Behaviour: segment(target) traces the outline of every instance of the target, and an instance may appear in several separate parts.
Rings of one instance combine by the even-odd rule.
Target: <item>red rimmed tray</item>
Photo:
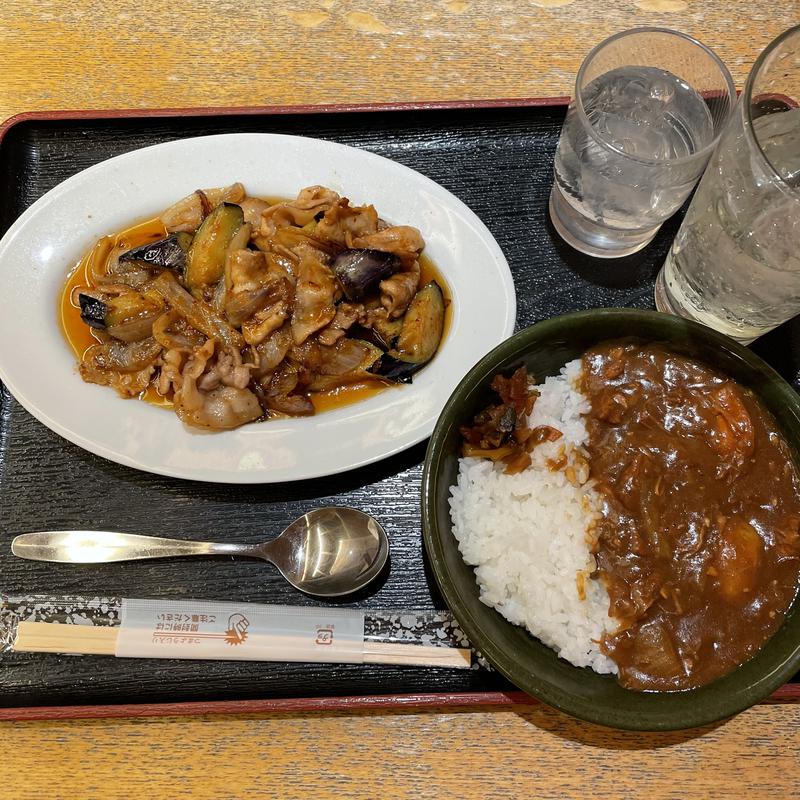
[[[144,118],[243,116],[294,115],[332,113],[360,113],[398,111],[403,112],[418,111],[564,106],[571,100],[568,96],[538,98],[508,98],[448,101],[411,101],[405,102],[250,106],[228,107],[163,108],[159,109],[140,108],[120,109],[32,111],[18,113],[0,124],[0,142],[8,129],[24,122],[35,122],[69,120],[100,120]]]
[[[311,713],[377,711],[388,709],[426,709],[440,707],[474,707],[527,706],[536,705],[541,702],[521,691],[502,692],[473,692],[309,698],[290,698],[270,700],[217,701],[174,703],[153,703],[83,706],[50,706],[0,709],[0,722],[14,721],[133,718],[278,713]],[[787,684],[768,698],[765,703],[800,702],[800,684]]]
[[[653,245],[639,255],[611,264],[588,260],[565,248],[550,230],[545,209],[552,178],[552,161],[567,98],[535,98],[457,103],[406,103],[379,105],[54,112],[17,115],[0,128],[0,224],[3,230],[36,198],[72,173],[120,152],[174,138],[223,132],[268,131],[320,136],[373,150],[428,174],[467,202],[489,226],[509,259],[518,291],[518,327],[568,310],[601,306],[652,306],[652,282],[679,221],[668,222]],[[402,609],[443,607],[425,567],[420,543],[418,497],[423,445],[367,469],[288,486],[236,487],[209,486],[146,475],[102,461],[57,438],[25,413],[4,390],[0,396],[0,592],[18,595],[47,589],[48,593],[167,597],[177,595],[257,602],[307,603],[280,580],[247,561],[220,567],[199,562],[153,562],[130,571],[111,565],[81,569],[14,560],[7,548],[13,535],[28,530],[83,527],[90,518],[95,526],[165,534],[190,529],[202,537],[224,528],[234,542],[251,540],[257,513],[258,526],[269,531],[313,505],[346,504],[364,508],[382,519],[392,538],[392,572],[387,582],[354,605]],[[496,704],[531,701],[493,673],[340,665],[282,665],[245,662],[145,662],[22,654],[0,655],[0,707],[0,719],[272,711],[302,711],[393,706]],[[784,330],[759,346],[788,378],[794,377],[797,362]],[[786,686],[775,698],[798,699],[797,686]]]

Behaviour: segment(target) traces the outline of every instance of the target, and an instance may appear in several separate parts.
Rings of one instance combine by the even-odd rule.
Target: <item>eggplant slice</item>
[[[119,255],[119,262],[131,262],[145,266],[183,270],[186,264],[187,255],[192,239],[191,235],[184,233],[175,233],[161,240],[137,247]]]
[[[344,293],[348,300],[355,302],[362,300],[365,296],[376,290],[380,282],[399,270],[401,265],[400,260],[396,255],[376,250],[366,249],[348,249],[341,252],[335,259],[331,268],[341,284]]]
[[[411,381],[412,376],[431,360],[438,349],[443,334],[445,306],[443,294],[440,287],[435,281],[431,281],[415,295],[402,321],[402,326],[394,348],[386,353],[378,366],[377,373],[388,380],[407,383]]]
[[[83,293],[79,293],[79,302],[82,321],[90,327],[101,330],[106,329],[106,323],[107,305],[103,301]]]
[[[390,382],[408,384],[413,383],[413,375],[424,367],[426,364],[416,364],[400,361],[388,354],[384,354],[377,367],[376,374]]]
[[[231,203],[221,203],[205,219],[197,231],[188,252],[184,277],[187,287],[195,294],[204,288],[217,283],[223,275],[227,250],[234,237],[245,221],[241,206]]]
[[[88,326],[100,330],[104,330],[111,336],[124,342],[133,342],[142,340],[151,336],[153,323],[163,312],[164,308],[162,303],[134,291],[111,297],[103,301],[82,293],[78,296],[81,310],[81,318]]]

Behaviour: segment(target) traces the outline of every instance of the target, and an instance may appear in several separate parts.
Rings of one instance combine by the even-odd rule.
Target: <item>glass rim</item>
[[[781,175],[765,153],[754,130],[751,101],[752,93],[756,78],[767,59],[777,47],[781,45],[787,39],[800,33],[800,25],[796,25],[787,29],[768,44],[760,54],[754,63],[748,76],[742,93],[743,113],[743,126],[747,137],[755,146],[754,150],[766,168],[782,188],[798,199],[800,199],[800,191],[794,187]]]
[[[580,89],[581,82],[588,66],[595,56],[610,43],[625,37],[642,33],[661,33],[679,38],[696,46],[707,54],[719,69],[726,86],[732,112],[736,105],[737,97],[736,88],[729,70],[724,63],[711,48],[688,34],[668,28],[656,26],[643,26],[618,32],[598,43],[586,55],[576,76],[574,98],[577,112],[584,126],[599,144],[616,154],[641,163],[652,165],[673,165],[692,162],[709,155],[716,145],[727,123],[723,124],[713,138],[703,149],[689,155],[678,158],[665,160],[649,159],[627,153],[614,145],[597,132],[589,119],[584,107]]]

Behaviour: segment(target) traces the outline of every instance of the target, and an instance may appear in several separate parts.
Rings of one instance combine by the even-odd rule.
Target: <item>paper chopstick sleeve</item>
[[[114,654],[119,657],[313,662],[364,663],[364,613],[358,610],[317,607],[272,606],[193,600],[181,601],[122,599],[119,631]]]

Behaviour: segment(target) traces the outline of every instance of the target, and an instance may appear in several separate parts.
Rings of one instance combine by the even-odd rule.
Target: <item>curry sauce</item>
[[[635,690],[684,690],[704,685],[726,674],[753,655],[777,629],[797,593],[800,568],[800,481],[788,447],[774,420],[751,393],[720,372],[656,345],[619,342],[602,344],[585,353],[583,390],[592,404],[587,419],[591,475],[602,498],[602,517],[595,528],[597,573],[610,595],[610,615],[620,620],[620,628],[603,639],[602,649],[618,666],[620,683]]]

